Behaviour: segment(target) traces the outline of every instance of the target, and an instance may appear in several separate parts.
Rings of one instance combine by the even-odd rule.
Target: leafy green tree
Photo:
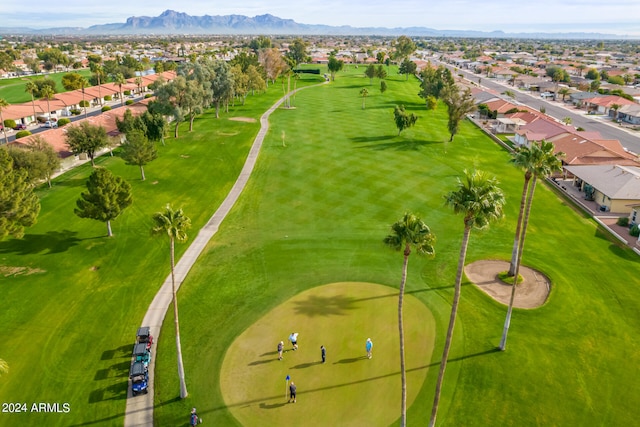
[[[299,66],[299,64],[303,63],[308,61],[307,44],[300,38],[296,38],[293,43],[289,45],[289,52],[285,55],[292,60],[295,67]]]
[[[366,88],[362,88],[359,93],[362,98],[362,109],[365,109],[365,104],[366,96],[367,98],[369,92],[368,91]]]
[[[44,154],[45,160],[44,165],[40,168],[41,174],[38,178],[46,180],[49,188],[52,188],[51,180],[52,176],[60,167],[61,163],[60,158],[54,148],[39,135],[32,136],[27,143],[27,148],[32,151]]]
[[[250,65],[247,69],[247,87],[248,91],[251,91],[251,94],[254,95],[256,91],[262,91],[266,90],[266,83],[264,79],[256,66]]]
[[[185,111],[186,102],[187,80],[181,76],[177,76],[174,80],[162,85],[155,91],[156,99],[149,107],[150,112],[154,114],[162,114],[168,116],[173,116],[174,130],[174,137],[178,139],[178,132],[180,123],[185,119],[186,109]]]
[[[328,64],[328,71],[330,72],[332,81],[336,79],[335,78],[336,73],[342,70],[344,66],[344,61],[340,60],[339,60],[334,56],[336,55],[332,55],[329,57]]]
[[[39,78],[40,79],[31,80],[37,85],[38,89],[34,95],[39,98],[44,98],[43,92],[44,88],[49,87],[51,90],[51,96],[57,92],[56,82],[49,78]]]
[[[452,208],[455,214],[463,214],[464,232],[458,262],[452,307],[445,343],[438,376],[429,427],[434,427],[435,425],[443,381],[450,349],[457,313],[461,291],[461,285],[470,233],[473,228],[482,229],[487,227],[490,223],[503,217],[503,208],[505,201],[505,197],[496,179],[481,171],[469,172],[465,170],[463,179],[458,179],[457,191],[452,191],[445,196],[446,205]]]
[[[386,92],[387,88],[387,84],[383,79],[380,83],[380,90],[383,95]]]
[[[376,55],[376,60],[378,64],[382,64],[384,61],[385,57],[385,53],[381,51],[378,51]]]
[[[155,142],[160,141],[164,144],[164,136],[167,126],[167,122],[162,114],[153,114],[147,111],[140,116],[142,123],[144,127],[145,134],[149,140]]]
[[[567,95],[571,93],[570,89],[565,87],[558,89],[558,94],[562,95],[562,101],[564,102]]]
[[[412,127],[416,122],[418,118],[415,114],[406,112],[404,105],[396,105],[394,111],[394,118],[396,126],[398,129],[398,136],[405,129]]]
[[[68,73],[63,76],[61,81],[64,88],[68,91],[75,90],[83,88],[87,86],[86,81],[83,76],[78,73]]]
[[[510,300],[504,326],[503,333],[499,347],[503,352],[506,348],[506,342],[511,319],[521,261],[533,198],[538,177],[546,178],[554,173],[562,171],[562,163],[560,159],[565,154],[561,152],[555,153],[554,143],[543,140],[538,143],[533,143],[531,148],[524,147],[513,153],[512,162],[525,170],[525,180],[516,230],[516,234],[510,267],[509,274],[513,273],[514,281],[512,286]]]
[[[625,82],[623,77],[619,76],[609,76],[609,78],[607,80],[608,83],[616,85],[621,85],[619,86],[625,85]]]
[[[113,236],[111,225],[111,221],[117,218],[132,202],[132,196],[130,184],[120,177],[113,175],[107,168],[96,168],[89,177],[86,184],[87,188],[87,192],[81,193],[81,197],[76,201],[77,208],[73,212],[81,218],[87,218],[92,219],[106,223],[109,237]]]
[[[409,75],[415,74],[415,73],[417,69],[417,64],[409,59],[405,59],[400,65],[399,70],[399,74],[403,74],[406,76],[406,80],[408,80]]]
[[[376,70],[375,65],[371,64],[369,64],[365,70],[365,76],[369,78],[370,80],[370,85],[372,85],[373,79],[375,76],[376,78]]]
[[[116,126],[119,132],[125,134],[134,130],[144,130],[144,124],[139,116],[133,116],[131,109],[127,108],[124,113],[121,121],[118,117],[115,118]]]
[[[13,165],[14,169],[22,170],[26,172],[28,182],[35,187],[39,180],[44,178],[46,175],[45,169],[47,164],[47,159],[44,153],[29,150],[22,146],[11,145],[6,147],[7,150],[13,161]]]
[[[0,241],[9,235],[20,239],[24,234],[24,228],[35,224],[40,210],[40,202],[33,190],[33,188],[29,181],[26,171],[14,168],[12,159],[6,149],[0,149]]]
[[[391,234],[384,238],[384,243],[395,251],[402,251],[404,258],[399,292],[398,305],[398,322],[400,345],[400,362],[402,391],[401,398],[401,426],[406,426],[406,400],[407,392],[405,358],[403,304],[407,274],[409,256],[414,248],[418,255],[434,255],[435,251],[434,247],[435,239],[435,235],[431,232],[429,228],[422,220],[412,213],[405,213],[403,217],[391,226]]]
[[[442,91],[446,88],[454,85],[455,83],[451,72],[443,66],[435,68],[429,64],[420,73],[421,85],[421,89],[418,95],[426,100],[429,96],[433,96],[437,99],[440,99]]]
[[[5,109],[10,105],[5,99],[1,98],[0,99],[0,124],[2,124],[2,128],[4,136],[5,142],[6,145],[8,142],[8,140],[6,132],[6,126],[4,126],[4,121],[3,117],[2,112]]]
[[[216,118],[219,118],[219,114],[220,104],[230,99],[233,95],[233,85],[234,87],[233,76],[229,64],[221,60],[217,60],[207,63],[207,65],[209,67],[211,79],[210,81],[212,98],[215,108]]]
[[[178,312],[177,297],[175,282],[175,240],[181,242],[186,241],[187,237],[186,230],[190,228],[191,224],[190,218],[185,215],[182,209],[174,210],[168,203],[164,212],[158,212],[153,215],[153,222],[152,233],[157,234],[164,234],[168,235],[170,242],[170,255],[171,271],[172,293],[172,299],[174,314],[174,322],[176,343],[178,370],[180,383],[180,397],[184,399],[188,395],[185,378],[181,347],[180,333]]]
[[[82,121],[77,125],[67,127],[66,138],[66,143],[74,155],[78,155],[82,153],[86,153],[90,160],[93,167],[95,167],[94,157],[96,152],[107,146],[108,140],[106,132],[104,128],[100,126],[94,125],[86,121]]]
[[[432,95],[428,95],[426,99],[426,106],[427,110],[434,110],[437,108],[437,104],[438,102],[436,97]]]
[[[402,35],[397,38],[393,43],[394,53],[394,59],[399,60],[404,60],[410,56],[416,49],[416,44],[408,36]]]
[[[375,70],[375,77],[380,78],[378,79],[384,80],[387,76],[387,72],[384,67],[385,66],[379,65],[378,66]]]
[[[244,72],[243,72],[240,64],[232,65],[231,72],[233,77],[234,85],[233,91],[234,93],[234,100],[236,97],[241,99],[244,106],[246,97],[249,91],[248,86],[248,75]]]
[[[442,98],[448,109],[448,128],[450,135],[449,143],[451,142],[458,131],[460,121],[469,113],[475,110],[475,103],[472,95],[470,89],[466,89],[464,93],[461,93],[456,84],[452,86],[448,86],[442,94]]]
[[[141,174],[141,181],[145,180],[144,166],[157,158],[157,151],[154,143],[148,139],[142,130],[135,129],[129,131],[126,135],[126,140],[122,145],[123,148],[121,156],[127,165],[132,165],[139,166]]]

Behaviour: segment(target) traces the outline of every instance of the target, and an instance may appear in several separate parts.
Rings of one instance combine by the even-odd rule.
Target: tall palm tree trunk
[[[401,395],[401,427],[406,427],[406,396],[407,392],[406,381],[405,351],[404,340],[403,315],[403,300],[405,289],[408,263],[408,259],[410,252],[410,246],[407,244],[404,251],[404,257],[402,277],[400,286],[398,302],[398,322],[400,342],[400,353],[401,375],[402,392]]]
[[[172,290],[175,329],[176,341],[176,347],[178,368],[178,372],[180,383],[180,396],[182,399],[186,398],[188,394],[186,386],[180,339],[179,324],[177,301],[177,296],[175,286],[175,277],[174,268],[175,264],[174,251],[174,240],[172,237],[170,242],[171,258],[171,268]]]
[[[32,91],[31,94],[32,101],[33,115],[34,120],[32,121],[37,122],[37,114],[35,106],[35,99]]]
[[[515,274],[516,264],[518,255],[520,236],[525,208],[526,203],[527,193],[529,189],[529,183],[532,175],[528,172],[526,172],[524,182],[519,213],[514,240],[510,265],[508,276],[514,276]]]
[[[465,221],[465,227],[461,247],[456,277],[455,290],[450,319],[438,376],[429,427],[434,427],[435,425],[440,398],[442,385],[446,368],[447,361],[451,345],[452,337],[454,329],[461,290],[461,282],[471,228]]]
[[[512,286],[511,294],[507,314],[505,320],[501,341],[499,347],[501,351],[506,350],[506,342],[511,319],[517,284],[518,275],[521,262],[521,256],[523,251],[529,217],[531,207],[536,184],[536,176],[534,175],[531,185],[531,188],[526,201],[526,210],[524,217],[521,235],[520,237],[515,269],[514,282]]]

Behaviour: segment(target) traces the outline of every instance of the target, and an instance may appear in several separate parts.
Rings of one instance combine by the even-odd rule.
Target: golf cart
[[[130,377],[132,381],[132,395],[134,396],[141,393],[148,393],[148,371],[145,365],[141,362],[133,362],[130,373]]]
[[[151,358],[150,350],[147,346],[147,343],[139,343],[134,345],[133,354],[134,362],[142,362],[147,368]]]
[[[148,327],[140,327],[137,332],[136,344],[137,343],[146,343],[147,350],[148,348],[149,350],[153,342],[153,337],[150,333],[150,328]]]

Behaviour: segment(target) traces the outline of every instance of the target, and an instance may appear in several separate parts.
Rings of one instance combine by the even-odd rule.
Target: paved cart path
[[[268,118],[285,100],[286,96],[279,100],[261,116],[260,121],[261,128],[256,137],[243,167],[236,181],[224,201],[198,234],[175,267],[176,292],[177,291],[193,265],[238,199],[249,179],[255,165],[263,142],[269,127]],[[124,423],[124,427],[153,426],[155,360],[157,344],[163,320],[172,300],[172,293],[171,274],[169,274],[147,310],[141,326],[149,326],[154,337],[154,341],[151,349],[152,357],[149,366],[149,382],[148,393],[133,397],[129,385]],[[316,85],[296,89],[290,95],[296,92]],[[190,414],[185,414],[185,418]]]

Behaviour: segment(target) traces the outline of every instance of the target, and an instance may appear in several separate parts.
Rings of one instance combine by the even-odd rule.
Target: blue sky
[[[1,26],[43,28],[66,26],[86,27],[97,24],[124,22],[129,16],[157,16],[165,10],[170,9],[196,16],[237,14],[251,16],[269,13],[276,16],[307,24],[348,25],[356,27],[403,27],[418,26],[444,30],[452,29],[489,31],[498,30],[509,32],[597,32],[640,37],[640,0],[472,0],[307,0],[285,1],[275,0],[265,1],[239,0],[232,2],[216,2],[209,0],[191,0],[184,2],[160,0],[145,2],[126,0],[93,1],[83,0],[65,0],[60,2],[35,0],[23,4],[4,0],[0,6]]]

